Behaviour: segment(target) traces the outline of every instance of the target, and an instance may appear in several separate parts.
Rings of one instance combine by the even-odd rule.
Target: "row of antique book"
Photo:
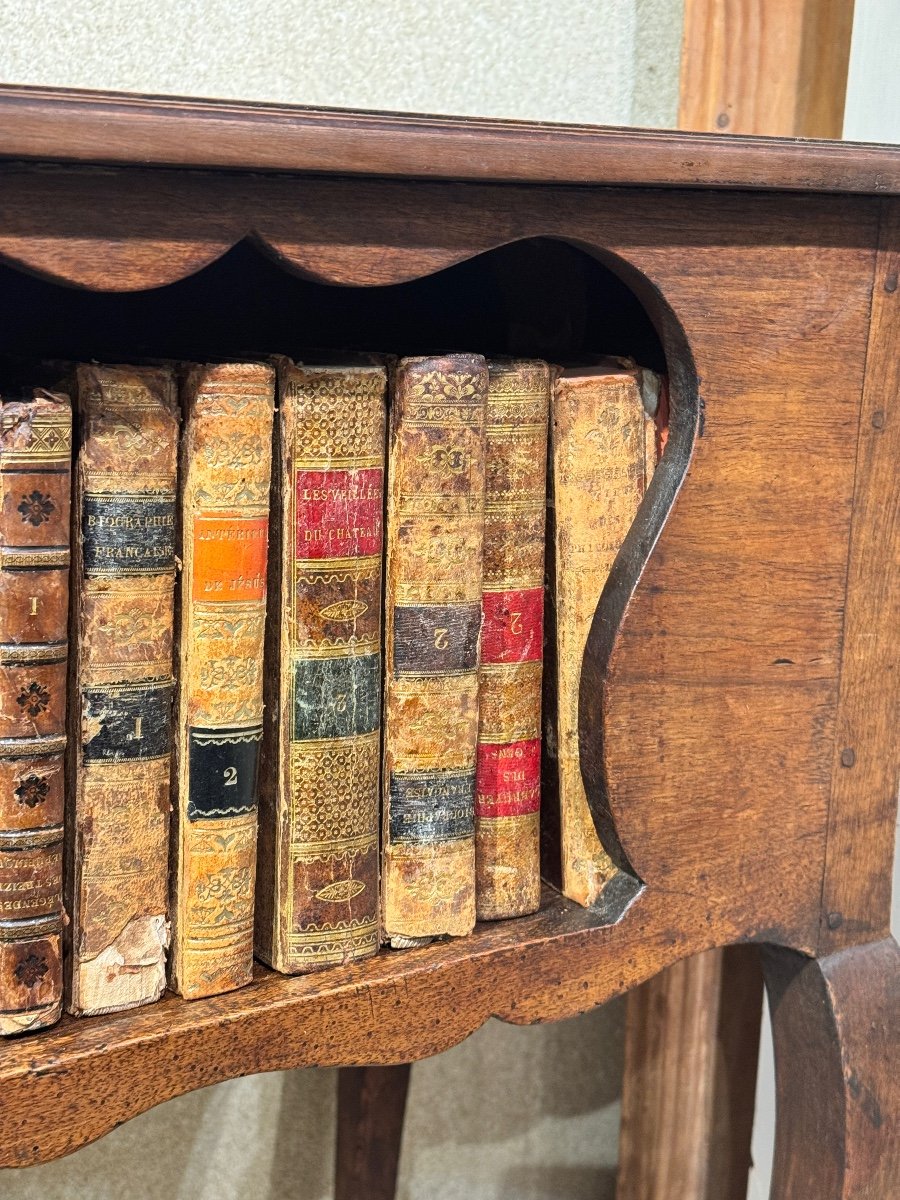
[[[250,983],[254,955],[283,973],[303,972],[472,930],[475,920],[525,915],[539,907],[543,630],[549,413],[552,419],[556,673],[552,704],[545,704],[544,769],[559,796],[562,888],[581,903],[591,903],[612,869],[592,826],[578,766],[578,683],[582,653],[598,595],[656,461],[661,404],[658,377],[621,359],[563,372],[540,362],[452,355],[386,361],[359,355],[336,364],[254,363],[72,367],[54,386],[3,399],[0,439],[0,688],[0,1033],[12,1034],[51,1025],[65,1007],[80,1016],[152,1003],[168,987],[192,999]]]

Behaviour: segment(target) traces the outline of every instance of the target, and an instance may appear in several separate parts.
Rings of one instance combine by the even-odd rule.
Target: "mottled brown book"
[[[474,801],[478,724],[478,675],[481,615],[484,502],[484,423],[488,373],[484,358],[471,353],[403,360],[396,368],[390,427],[385,610],[385,721],[383,807],[383,936],[398,948],[438,935],[466,935],[475,923]]]
[[[79,443],[74,499],[77,533],[73,547],[72,598],[74,639],[70,657],[70,773],[68,890],[70,933],[68,1010],[76,1014],[103,1013],[157,1000],[164,988],[166,951],[169,939],[167,911],[171,746],[173,592],[175,575],[175,498],[178,422],[176,382],[169,368],[89,365],[77,367]]]
[[[54,1024],[61,1014],[63,994],[61,937],[63,924],[62,893],[66,684],[72,415],[69,397],[59,393],[35,391],[33,398],[4,400],[0,409],[0,711],[0,1035],[16,1034]]]
[[[267,634],[267,709],[260,808],[257,954],[276,969],[290,974],[366,958],[378,948],[378,817],[381,710],[381,619],[386,377],[385,367],[369,360],[356,365],[296,366],[284,360],[279,363],[279,408],[270,561],[271,604]]]
[[[482,602],[483,617],[479,685],[479,728],[475,818],[477,919],[509,918],[537,911],[540,900],[539,834],[546,473],[550,371],[546,363],[531,361],[490,361],[485,424],[485,503]]]
[[[192,367],[185,375],[182,392],[185,426],[181,444],[179,554],[182,565],[178,604],[177,661],[171,893],[172,939],[169,982],[188,1000],[224,992],[248,984],[252,978],[258,775],[263,716],[263,652],[275,372],[271,366],[246,362]]]
[[[545,753],[556,770],[558,797],[562,891],[585,907],[596,902],[617,869],[600,842],[590,813],[580,771],[578,727],[578,704],[582,658],[599,597],[645,492],[656,462],[655,428],[642,399],[642,391],[658,393],[658,376],[635,367],[629,360],[605,360],[596,366],[562,371],[555,380],[552,399],[551,464],[554,523],[557,690],[555,711],[546,712]]]

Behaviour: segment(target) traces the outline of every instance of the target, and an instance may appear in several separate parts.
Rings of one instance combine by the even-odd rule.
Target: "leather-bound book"
[[[479,696],[479,731],[475,821],[477,919],[481,920],[513,917],[537,911],[540,900],[539,830],[546,472],[550,370],[546,363],[530,361],[490,361],[485,430],[485,504],[482,599],[483,615]]]
[[[300,367],[283,360],[279,364],[279,419],[277,425],[270,561],[271,604],[267,632],[266,722],[260,807],[257,955],[281,972],[300,973],[366,957],[378,948],[378,818],[381,706],[381,621],[386,375],[383,364],[362,358],[357,364]]]
[[[385,939],[398,948],[438,935],[465,935],[473,929],[475,918],[474,800],[478,723],[478,673],[481,615],[484,502],[484,422],[488,375],[485,359],[470,353],[403,360],[396,367],[390,429],[385,610],[385,726],[383,806],[383,918]]]
[[[74,495],[76,534],[73,546],[73,643],[70,656],[70,823],[68,1009],[75,1014],[94,1014],[132,1007],[157,1000],[164,988],[166,951],[169,939],[167,910],[171,748],[172,646],[178,416],[175,376],[167,367],[89,366],[77,367],[79,444]]]
[[[556,775],[549,790],[558,791],[559,827],[562,889],[566,896],[586,906],[595,903],[617,869],[600,842],[590,813],[580,771],[578,723],[579,689],[582,659],[599,597],[645,492],[655,464],[655,430],[641,394],[648,391],[658,396],[659,377],[635,367],[629,360],[608,359],[595,366],[562,371],[556,378],[553,390],[551,430],[551,483],[554,506],[555,592],[557,687],[555,710],[545,710],[545,752]]]
[[[180,602],[178,606],[174,823],[172,842],[170,983],[188,999],[229,991],[250,982],[252,976],[258,768],[263,716],[263,653],[275,371],[268,365],[229,363],[190,368],[183,383],[184,427],[180,471]]]
[[[64,773],[72,409],[67,395],[36,390],[32,400],[4,400],[0,414],[0,701],[0,1035],[10,1035],[44,1027],[57,1021],[62,1011],[62,876],[64,804]]]

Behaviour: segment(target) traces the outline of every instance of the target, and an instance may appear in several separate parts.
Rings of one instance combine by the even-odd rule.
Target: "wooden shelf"
[[[241,1074],[299,1066],[406,1062],[451,1047],[492,1016],[523,1023],[568,1017],[624,992],[676,960],[712,947],[748,941],[763,945],[778,1059],[779,1121],[773,1200],[886,1197],[900,1191],[900,1094],[893,1065],[900,1045],[900,954],[889,936],[890,880],[900,747],[895,736],[898,660],[896,463],[900,457],[900,152],[887,147],[591,129],[0,88],[0,290],[11,318],[0,331],[0,349],[16,354],[188,354],[179,337],[189,325],[206,352],[269,332],[276,343],[253,349],[292,352],[305,318],[334,338],[367,329],[382,350],[414,312],[421,338],[502,340],[525,328],[542,354],[633,349],[598,342],[641,318],[640,350],[663,358],[671,384],[670,444],[598,603],[583,662],[580,709],[581,765],[595,823],[635,894],[606,895],[606,911],[585,911],[549,892],[539,915],[477,929],[473,937],[295,979],[260,970],[251,988],[191,1005],[172,997],[145,1009],[59,1026],[0,1045],[0,1163],[21,1166],[65,1154],[170,1096]],[[227,281],[232,313],[203,308]],[[521,270],[530,261],[535,284],[529,305]],[[439,324],[469,296],[465,320]]]
[[[0,1166],[17,1166],[53,1158],[99,1136],[164,1099],[229,1078],[264,1071],[309,1066],[335,1066],[408,1061],[437,1053],[461,1041],[493,1015],[524,1024],[570,1016],[595,1006],[637,981],[634,967],[609,968],[609,932],[602,913],[585,910],[547,889],[540,913],[517,920],[479,925],[471,938],[437,943],[417,950],[384,952],[366,962],[288,978],[257,964],[253,985],[212,999],[188,1002],[172,994],[145,1008],[85,1019],[67,1017],[46,1032],[9,1041],[0,1048]],[[619,899],[624,905],[637,889],[631,884]]]

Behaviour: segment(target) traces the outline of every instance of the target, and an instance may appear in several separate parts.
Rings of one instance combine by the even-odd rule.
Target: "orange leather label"
[[[198,515],[193,520],[193,573],[192,598],[196,601],[260,601],[265,594],[268,535],[268,521],[266,517],[241,518],[234,516]]]

